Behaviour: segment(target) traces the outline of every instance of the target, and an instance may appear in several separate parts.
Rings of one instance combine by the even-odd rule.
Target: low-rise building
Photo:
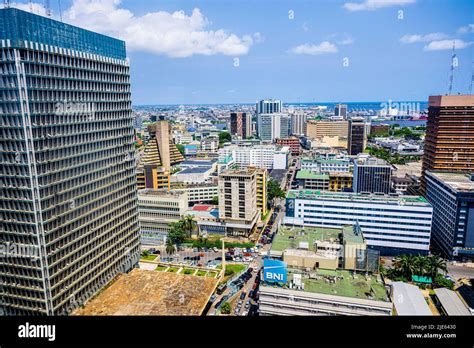
[[[280,138],[276,139],[276,144],[283,147],[287,147],[286,146],[290,148],[291,155],[296,156],[300,154],[301,150],[300,141],[298,137],[290,137],[286,138]]]
[[[418,287],[418,286],[402,282],[392,282],[391,285],[391,296],[393,300],[394,310],[396,315],[403,316],[432,316],[433,314],[425,300],[423,295]]]
[[[263,316],[327,315],[388,316],[392,315],[392,304],[380,276],[340,270],[336,271],[330,270],[323,270],[308,274],[298,270],[288,270],[288,282],[283,286],[264,282],[259,287],[259,313]]]
[[[433,206],[433,219],[432,234],[434,246],[446,256],[451,259],[474,258],[474,174],[450,173],[444,173],[425,171],[426,189],[426,197]]]
[[[158,245],[164,243],[170,229],[170,223],[179,221],[184,215],[188,207],[188,197],[187,192],[170,192],[167,190],[147,190],[138,190],[138,204],[140,231],[142,244],[149,245]]]
[[[370,195],[342,192],[338,193],[316,190],[290,190],[287,195],[285,223],[290,225],[340,228],[348,224],[352,225],[359,224],[369,247],[380,251],[385,255],[405,253],[427,254],[429,251],[431,231],[431,222],[433,214],[433,208],[427,200],[419,196],[406,196],[396,197],[377,195]]]

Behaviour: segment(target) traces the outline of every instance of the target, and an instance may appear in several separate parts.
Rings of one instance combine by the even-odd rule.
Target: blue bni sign
[[[276,260],[264,259],[264,267],[263,271],[264,275],[264,281],[267,282],[286,283],[287,281],[286,263],[281,261]]]

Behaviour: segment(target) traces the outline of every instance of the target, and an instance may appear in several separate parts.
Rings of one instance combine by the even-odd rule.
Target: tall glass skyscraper
[[[128,271],[137,264],[140,256],[136,182],[129,71],[124,42],[50,19],[16,9],[0,9],[0,16],[0,173],[1,177],[0,212],[2,220],[0,235],[0,313],[8,315],[42,314],[51,315],[63,315],[85,302],[119,273]]]

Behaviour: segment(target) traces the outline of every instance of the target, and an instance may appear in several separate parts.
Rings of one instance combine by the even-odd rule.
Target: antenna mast
[[[45,0],[44,3],[45,8],[46,12],[46,16],[51,17],[51,11],[50,0]]]
[[[450,74],[449,79],[448,95],[451,95],[452,91],[454,74],[454,69],[457,65],[457,59],[455,51],[455,40],[453,40],[453,52],[451,62]]]

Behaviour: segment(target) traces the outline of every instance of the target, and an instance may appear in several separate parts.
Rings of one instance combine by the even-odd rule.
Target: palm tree
[[[400,271],[405,278],[410,279],[411,279],[411,275],[413,274],[414,268],[414,259],[413,255],[400,255],[394,259],[394,266],[396,270]]]
[[[446,261],[438,256],[434,255],[430,255],[427,259],[427,266],[428,272],[432,278],[432,279],[436,279],[435,278],[438,273],[438,270],[442,270],[445,274],[447,272],[447,268]]]
[[[427,273],[428,269],[428,261],[426,257],[421,255],[419,255],[413,257],[413,267],[414,273],[415,273],[420,276],[424,276]]]
[[[171,239],[169,237],[166,241],[166,253],[170,255],[173,255],[176,251],[176,249]]]
[[[194,216],[189,214],[190,215],[186,215],[183,220],[183,226],[188,235],[188,237],[191,237],[193,232],[195,231],[197,224],[195,218],[194,220]]]

